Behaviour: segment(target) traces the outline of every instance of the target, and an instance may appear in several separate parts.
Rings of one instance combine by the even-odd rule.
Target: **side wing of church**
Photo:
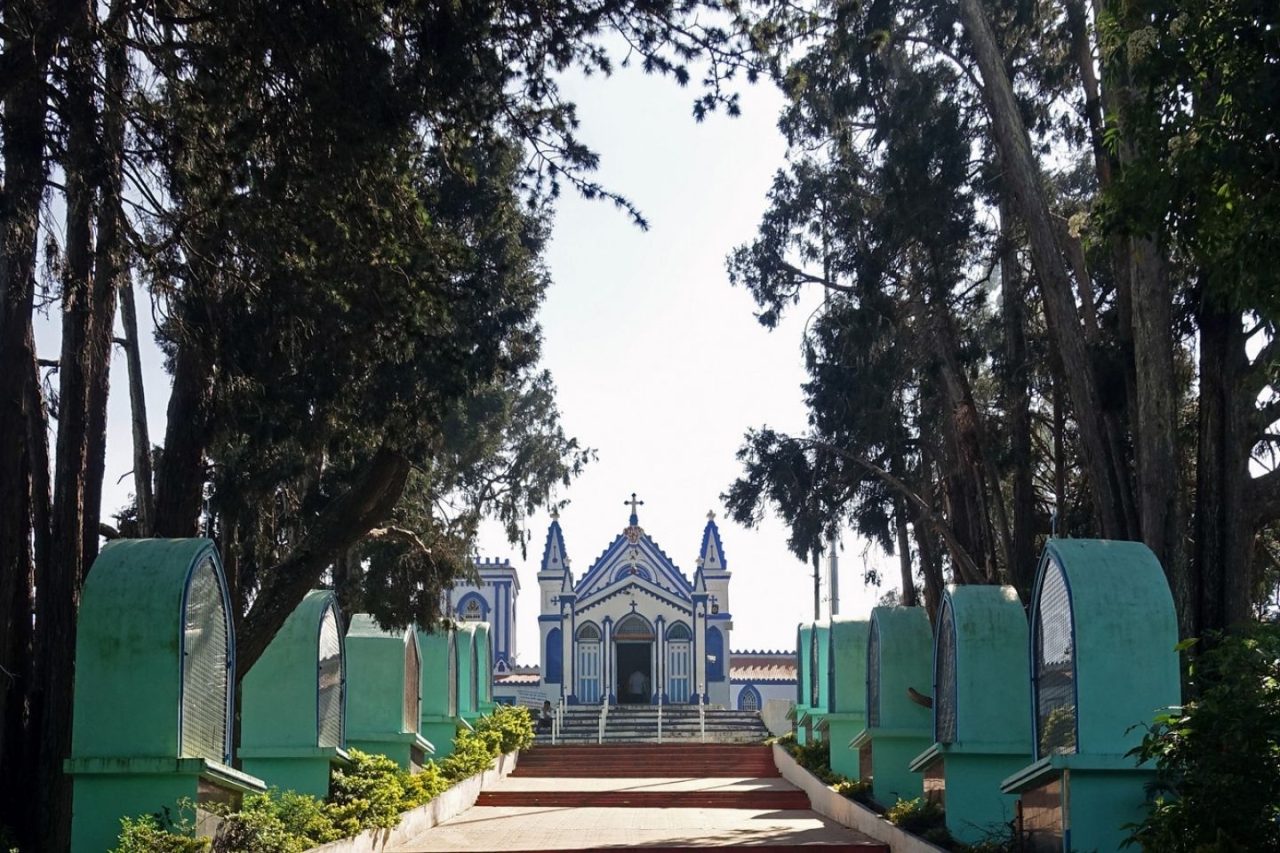
[[[688,578],[639,525],[634,495],[629,523],[579,579],[573,577],[558,516],[552,515],[539,572],[541,683],[547,696],[561,695],[568,704],[626,703],[633,704],[672,704],[704,702],[730,707],[729,642],[732,625],[728,588],[730,579],[714,514],[709,514],[692,579]]]

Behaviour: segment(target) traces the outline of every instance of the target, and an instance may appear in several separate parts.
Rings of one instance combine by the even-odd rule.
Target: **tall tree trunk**
[[[919,599],[915,585],[910,546],[906,501],[900,495],[894,495],[894,515],[902,590],[901,602],[905,606],[918,606]]]
[[[38,400],[32,315],[34,302],[39,207],[46,179],[44,163],[46,94],[46,70],[43,60],[23,73],[6,79],[0,133],[3,140],[4,178],[0,202],[0,403],[0,614],[22,613],[33,581],[33,471],[42,461],[32,457],[31,424],[33,402]],[[24,748],[35,743],[24,698],[34,693],[34,685],[19,679],[32,663],[24,655],[31,615],[28,609],[24,623],[0,626],[0,667],[15,677],[0,675],[0,714],[5,720],[0,748],[0,777],[19,794],[14,797],[0,797],[0,813],[28,843],[32,838],[36,816],[31,806],[31,766],[25,762]],[[38,19],[42,4],[36,0],[10,0],[5,9],[5,56],[20,55],[31,48],[29,34],[21,33],[21,23]],[[22,743],[13,743],[14,732],[21,732]]]
[[[1038,274],[1048,332],[1060,352],[1080,434],[1082,455],[1104,537],[1129,540],[1137,533],[1127,521],[1125,510],[1129,488],[1123,460],[1116,457],[1100,417],[1102,402],[1093,365],[1083,337],[1070,276],[1056,240],[1050,211],[1042,190],[1043,182],[990,21],[980,0],[960,0],[960,18],[971,42],[980,73],[994,138],[1017,212],[1027,229],[1032,256]]]
[[[168,408],[165,442],[157,471],[154,522],[156,535],[170,538],[197,536],[205,479],[205,455],[213,397],[213,366],[201,342],[184,341],[179,347]]]
[[[237,640],[238,680],[251,669],[284,622],[311,589],[315,587],[324,571],[341,553],[354,546],[363,536],[388,517],[403,492],[410,466],[408,460],[398,453],[384,447],[378,450],[349,490],[331,502],[312,523],[306,535],[285,559],[265,572],[256,598],[244,621],[244,628]]]
[[[154,503],[151,443],[147,418],[145,388],[143,379],[133,283],[126,274],[119,287],[121,316],[124,335],[123,347],[126,355],[130,401],[136,510],[139,538],[149,538],[154,532]]]
[[[40,667],[44,707],[37,791],[41,821],[42,850],[61,851],[70,845],[71,786],[60,765],[69,752],[75,657],[75,622],[82,580],[88,567],[84,564],[86,529],[90,521],[96,538],[98,519],[88,517],[86,502],[90,445],[91,399],[95,373],[103,368],[92,361],[108,350],[111,331],[94,312],[104,304],[114,307],[114,299],[103,300],[94,279],[93,223],[94,219],[95,172],[100,154],[96,132],[97,117],[93,84],[98,74],[93,40],[95,4],[85,1],[72,28],[64,116],[67,127],[66,172],[66,274],[63,290],[63,312],[57,440],[54,469],[51,560],[37,566],[37,628],[42,651]]]
[[[1009,576],[1023,603],[1030,602],[1036,567],[1034,549],[1035,523],[1035,497],[1032,464],[1032,446],[1030,400],[1027,359],[1025,285],[1018,263],[1011,210],[1007,199],[1002,194],[999,205],[1001,241],[1001,303],[1005,350],[1005,364],[1001,375],[1009,418],[1010,463],[1012,470],[1013,523]]]
[[[1253,433],[1248,418],[1254,400],[1245,393],[1243,378],[1247,367],[1240,314],[1207,292],[1201,296],[1198,314],[1200,337],[1198,444],[1192,565],[1187,592],[1194,596],[1193,618],[1182,628],[1195,636],[1245,623],[1251,616],[1249,570],[1254,528],[1248,500],[1250,438]]]

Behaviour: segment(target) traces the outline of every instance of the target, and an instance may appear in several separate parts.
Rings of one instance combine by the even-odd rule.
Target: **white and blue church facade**
[[[656,704],[705,703],[730,707],[729,649],[732,626],[729,592],[730,576],[714,514],[708,514],[692,578],[686,576],[639,524],[637,509],[641,503],[632,496],[629,523],[579,579],[574,578],[558,516],[553,513],[539,570],[541,686],[548,698],[561,697],[569,704]]]
[[[509,560],[480,560],[474,563],[479,584],[456,585],[445,592],[443,602],[444,616],[458,622],[484,622],[490,625],[490,643],[493,655],[492,670],[496,676],[510,672],[517,656],[516,607],[521,585],[516,570]]]

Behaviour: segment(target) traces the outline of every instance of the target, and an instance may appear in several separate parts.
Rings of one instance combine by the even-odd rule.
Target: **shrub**
[[[424,804],[457,782],[488,769],[497,755],[529,746],[533,740],[532,718],[524,707],[500,706],[492,716],[480,718],[474,730],[460,730],[454,742],[454,753],[440,762],[430,761],[418,775],[402,771],[391,758],[350,749],[351,766],[334,771],[328,802],[290,791],[272,790],[266,794],[247,795],[239,809],[211,806],[223,820],[212,846],[213,853],[295,853],[372,828],[394,828],[403,813]],[[115,853],[201,853],[210,849],[209,840],[194,838],[189,824],[167,825],[157,816],[122,820],[123,830]]]
[[[1222,853],[1239,850],[1280,850],[1280,667],[1280,625],[1264,623],[1240,635],[1214,638],[1214,646],[1200,654],[1189,669],[1190,689],[1197,699],[1156,718],[1133,755],[1156,763],[1157,783],[1152,787],[1147,817],[1136,826],[1128,843],[1163,853]]]
[[[194,837],[193,828],[185,821],[175,824],[163,825],[161,819],[154,815],[146,815],[136,818],[121,818],[121,830],[116,847],[109,853],[203,853],[209,850],[209,839]]]
[[[942,807],[933,801],[921,797],[908,800],[900,800],[886,812],[887,819],[898,827],[916,834],[923,834],[944,826],[945,815]]]
[[[498,705],[492,715],[481,718],[476,725],[476,731],[495,731],[501,736],[498,744],[499,752],[503,754],[527,748],[533,744],[535,735],[533,718],[528,708],[518,705]]]

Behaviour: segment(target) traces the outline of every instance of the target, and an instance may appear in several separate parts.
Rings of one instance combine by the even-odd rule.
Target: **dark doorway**
[[[616,646],[616,670],[618,681],[618,702],[622,704],[647,704],[651,703],[652,687],[652,642],[618,642]]]

